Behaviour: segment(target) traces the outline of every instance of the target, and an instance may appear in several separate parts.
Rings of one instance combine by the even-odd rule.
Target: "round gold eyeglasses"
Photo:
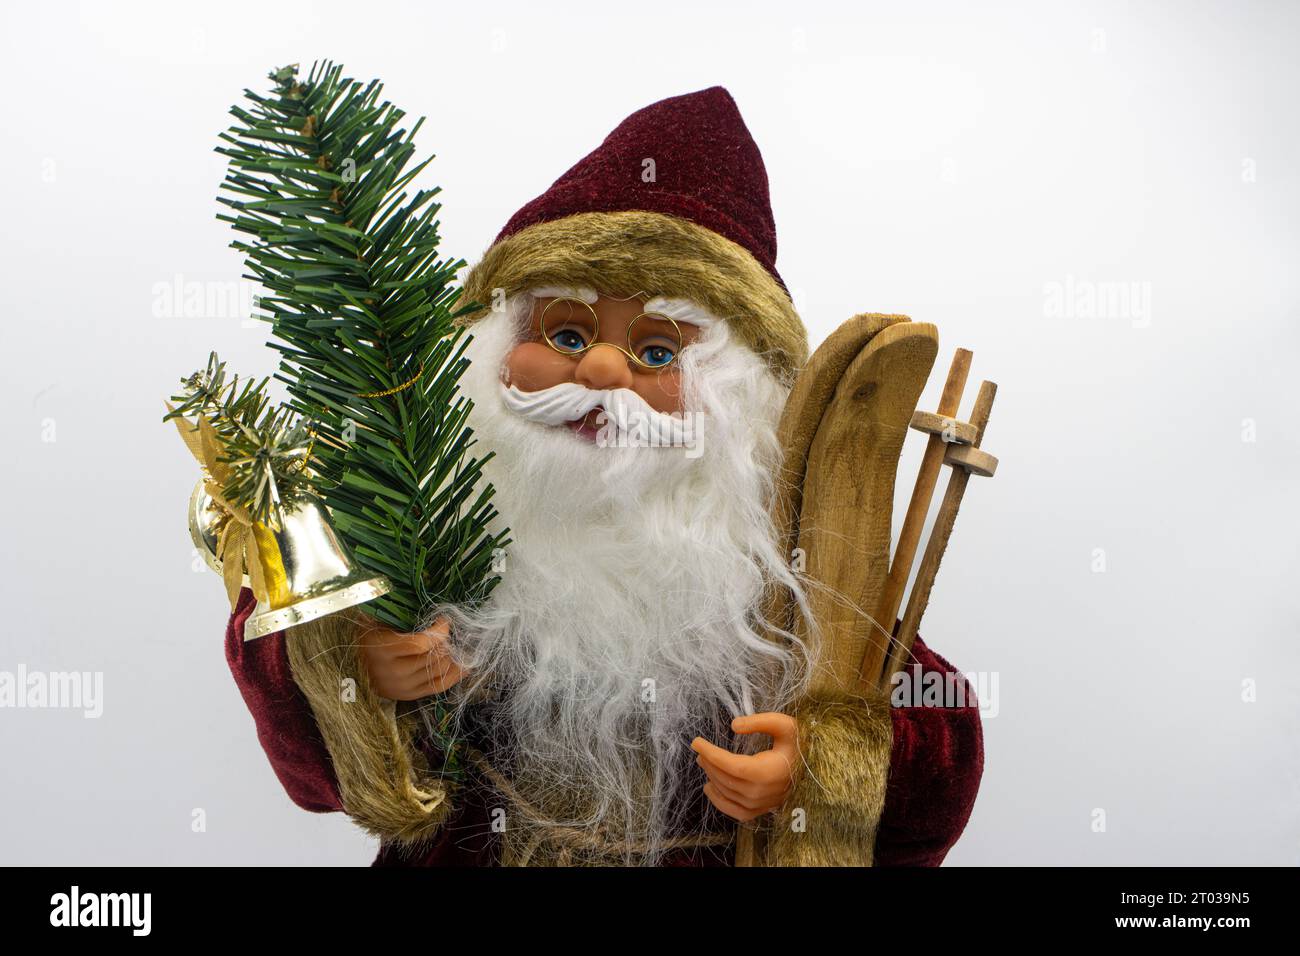
[[[554,299],[543,308],[539,321],[539,329],[543,339],[550,348],[564,355],[579,355],[598,345],[609,346],[623,353],[639,368],[657,371],[672,366],[682,350],[682,334],[679,326],[672,318],[656,313],[645,312],[636,316],[628,326],[626,348],[610,342],[598,342],[599,320],[592,305],[580,299],[559,297]]]

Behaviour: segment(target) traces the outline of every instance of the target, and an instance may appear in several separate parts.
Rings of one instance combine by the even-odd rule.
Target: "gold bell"
[[[245,642],[363,603],[388,593],[392,584],[383,575],[372,575],[358,567],[334,529],[324,505],[316,497],[304,496],[283,504],[278,530],[256,522],[251,528],[257,543],[257,556],[268,597],[259,601],[253,615],[246,622],[244,636]],[[209,497],[201,481],[190,502],[190,529],[196,545],[210,567],[219,572],[221,566],[216,550],[221,521],[230,520],[229,515]]]
[[[245,642],[369,601],[388,593],[392,586],[386,577],[372,575],[357,566],[332,526],[324,505],[315,497],[305,496],[283,505],[281,512],[280,529],[273,530],[259,523],[252,525],[257,544],[257,557],[267,589],[267,600],[260,603],[245,625]]]
[[[221,534],[230,518],[230,514],[207,493],[205,480],[200,480],[196,485],[190,499],[188,511],[188,525],[193,544],[209,569],[221,576],[223,566],[218,550]],[[244,587],[250,586],[246,573],[243,577]]]

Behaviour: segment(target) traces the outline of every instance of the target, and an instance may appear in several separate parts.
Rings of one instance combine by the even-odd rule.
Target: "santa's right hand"
[[[445,691],[460,681],[466,674],[454,660],[449,642],[450,624],[446,617],[440,617],[428,628],[421,632],[405,634],[383,627],[376,627],[363,632],[359,641],[359,653],[375,691],[385,698],[402,701],[415,700]]]

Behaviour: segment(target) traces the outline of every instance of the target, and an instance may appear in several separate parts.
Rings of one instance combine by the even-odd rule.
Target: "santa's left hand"
[[[698,737],[690,744],[698,755],[697,762],[706,772],[708,780],[703,789],[710,802],[721,811],[739,822],[746,822],[780,807],[792,784],[798,749],[797,723],[792,717],[774,711],[734,718],[732,730],[738,734],[765,733],[773,738],[773,748],[753,755],[734,754]]]

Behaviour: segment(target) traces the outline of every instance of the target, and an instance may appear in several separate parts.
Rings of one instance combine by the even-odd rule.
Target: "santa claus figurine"
[[[501,582],[481,607],[435,607],[422,633],[396,634],[360,614],[339,614],[246,644],[241,637],[254,602],[246,590],[227,630],[227,656],[272,766],[293,801],[309,811],[345,811],[382,841],[377,865],[938,865],[959,836],[971,812],[983,764],[980,717],[972,694],[961,707],[894,706],[883,692],[826,694],[815,678],[830,653],[810,595],[829,584],[809,578],[774,514],[783,476],[778,426],[793,385],[809,359],[806,333],[776,268],[776,239],[763,160],[729,93],[716,87],[658,102],[629,116],[595,149],[512,217],[465,281],[465,300],[478,303],[463,390],[475,402],[470,420],[512,542],[501,559]],[[949,664],[917,639],[908,662],[916,672],[962,681]],[[430,695],[441,695],[450,717],[431,733]],[[436,740],[455,739],[455,773]]]

